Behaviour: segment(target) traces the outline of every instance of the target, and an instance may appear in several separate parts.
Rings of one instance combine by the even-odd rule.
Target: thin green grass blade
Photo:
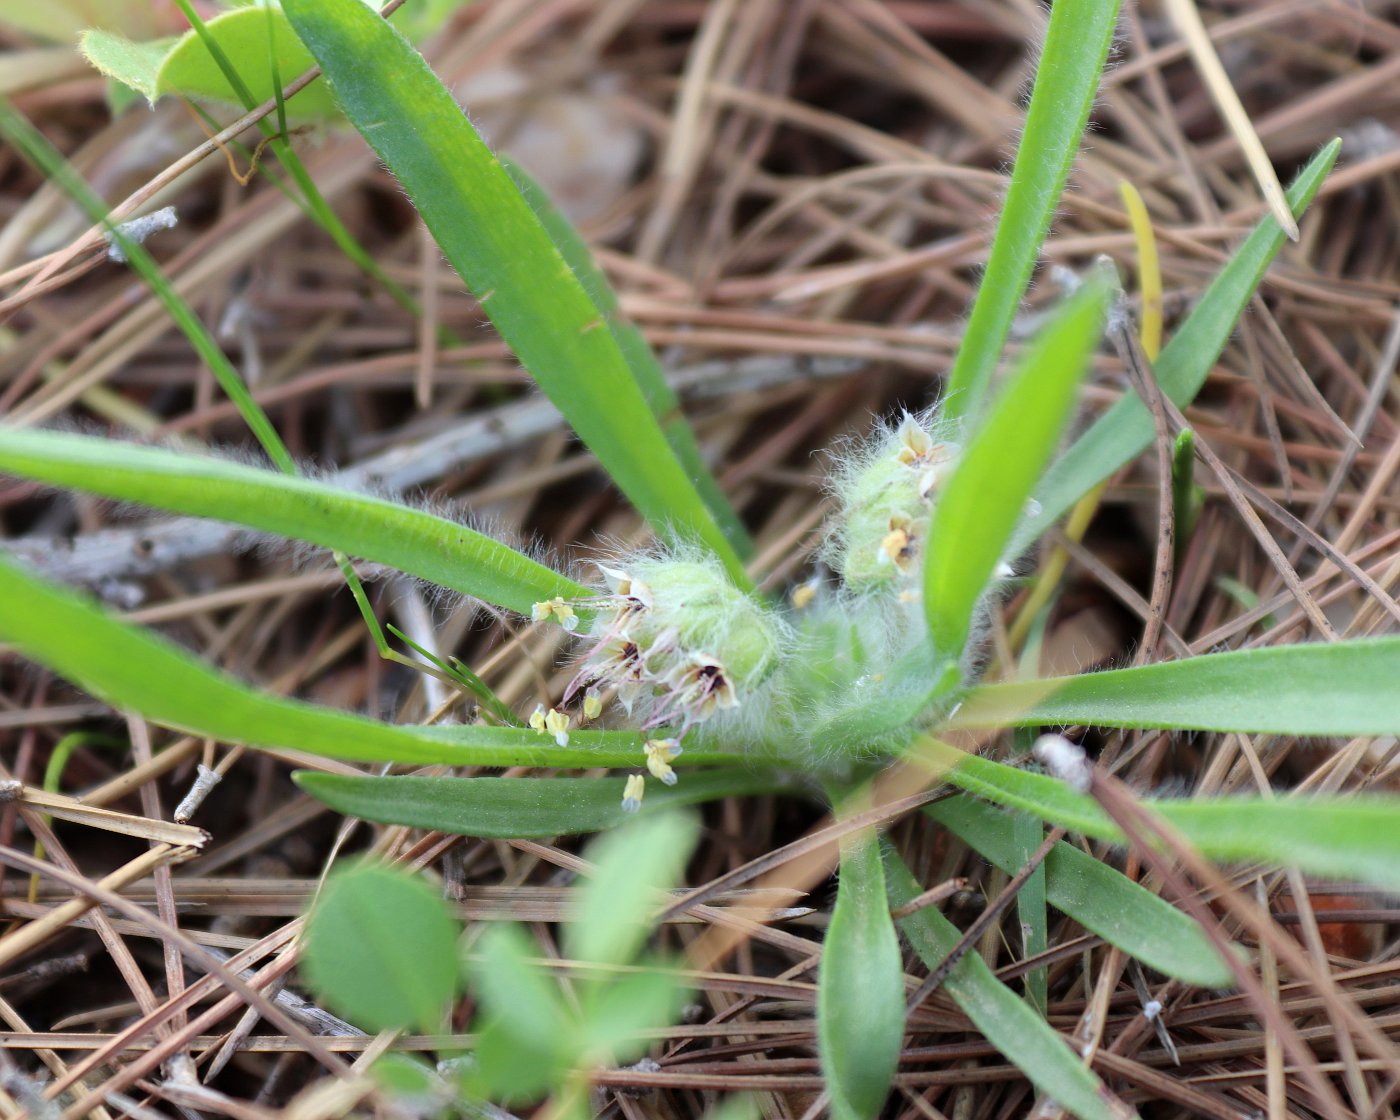
[[[266,695],[196,660],[188,651],[140,627],[123,622],[79,596],[13,564],[0,551],[0,643],[12,644],[20,653],[71,680],[117,708],[134,711],[157,724],[225,742],[293,750],[340,759],[496,767],[517,766],[550,767],[636,766],[643,760],[643,735],[633,732],[575,731],[566,748],[531,730],[511,727],[393,725],[315,705]],[[743,757],[722,751],[686,751],[680,763],[740,765]]]
[[[358,0],[289,0],[282,7],[322,67],[345,114],[398,178],[450,263],[455,267],[505,340],[626,495],[660,532],[676,538],[698,540],[722,559],[738,587],[752,588],[741,562],[669,446],[606,321],[506,171],[476,133],[450,93],[417,52],[395,29]]]
[[[628,814],[621,809],[625,778],[453,778],[352,776],[300,770],[292,776],[302,789],[342,814],[380,823],[397,824],[455,834],[498,839],[538,838],[596,832],[616,826],[635,816],[724,798],[774,792],[780,782],[770,773],[738,768],[688,773],[674,786],[649,788],[638,814]]]
[[[1082,926],[1157,971],[1198,987],[1233,988],[1235,978],[1196,921],[1121,873],[1065,842],[1055,845],[1044,863],[1047,902]],[[1039,824],[1040,817],[1019,812],[1013,816],[966,796],[951,798],[926,808],[925,813],[945,826],[996,867],[1014,875],[1024,864],[1023,848],[1013,837],[1014,822],[1031,819]]]
[[[391,277],[337,216],[288,140],[287,118],[280,73],[300,74],[314,62],[282,11],[271,6],[226,12],[206,22],[189,0],[176,0],[192,29],[160,67],[161,91],[172,90],[234,101],[250,111],[270,96],[277,97],[278,123],[275,129],[265,118],[257,126],[300,193],[300,198],[259,163],[259,169],[331,237],[348,259],[376,281],[386,293],[415,318],[421,318],[421,307],[405,287]],[[323,83],[303,89],[296,104],[303,114],[339,114]],[[461,341],[447,328],[439,328],[438,337],[445,345],[460,345]],[[249,85],[244,70],[251,70],[251,78],[262,94]],[[189,90],[180,86],[182,79],[193,84]]]
[[[1047,870],[1043,861],[1032,870],[1017,893],[1015,902],[1023,959],[1033,959],[1048,949]],[[1010,820],[1015,868],[1011,874],[1028,864],[1045,838],[1043,821],[1030,815],[1020,814]],[[1043,966],[1026,972],[1023,980],[1027,1001],[1040,1015],[1046,1015],[1048,1007],[1047,968]]]
[[[1265,216],[1209,287],[1187,319],[1173,335],[1153,366],[1162,391],[1181,408],[1193,399],[1225,347],[1239,319],[1286,238],[1279,224],[1270,216]],[[1023,525],[1016,535],[1017,552],[1034,541],[1081,497],[1150,445],[1154,434],[1152,417],[1135,393],[1127,393],[1105,413],[1051,467],[1036,495],[1042,510]],[[1340,141],[1334,140],[1323,148],[1298,175],[1286,194],[1294,215],[1301,218],[1333,166],[1340,150]]]
[[[272,97],[281,87],[276,80],[279,71],[295,76],[311,68],[315,62],[283,14],[275,9],[253,6],[223,12],[204,20],[195,15],[191,28],[162,59],[157,76],[156,95],[174,94],[235,104],[247,110]],[[327,89],[310,87],[296,102],[296,112],[304,117],[338,117],[338,110]],[[188,19],[194,9],[181,5]]]
[[[1106,292],[1102,283],[1089,283],[1071,298],[1035,341],[977,430],[953,473],[943,485],[930,521],[922,598],[934,649],[944,658],[959,659],[967,640],[977,608],[1005,551],[1012,531],[1023,515],[1025,503],[1055,449],[1101,331]]]
[[[975,417],[981,408],[1083,136],[1115,28],[1118,0],[1056,0],[1050,11],[1049,24],[1020,143],[998,226],[959,351],[949,375],[944,408],[949,417]]]
[[[1209,858],[1295,867],[1316,875],[1370,882],[1400,890],[1400,799],[1360,796],[1295,798],[1219,798],[1196,800],[1143,799],[1141,804],[1167,821]],[[1053,778],[967,754],[941,741],[925,738],[916,742],[910,754],[938,768],[946,781],[987,800],[1035,814],[1051,822],[1093,838],[1123,843],[1122,833],[1096,801]]]
[[[753,542],[739,517],[707,465],[693,431],[682,411],[680,400],[667,381],[661,367],[641,331],[623,316],[617,295],[580,234],[539,185],[520,167],[504,157],[503,163],[568,264],[602,314],[669,445],[698,490],[703,501],[739,556],[747,561],[754,553]]]
[[[268,455],[280,469],[293,474],[296,466],[266,414],[252,397],[238,372],[190,306],[179,296],[149,253],[108,220],[108,208],[32,125],[8,101],[0,97],[0,132],[82,209],[93,222],[102,224],[132,267],[148,285],[203,360]]]
[[[901,954],[886,894],[879,839],[872,829],[849,837],[842,845],[837,899],[823,944],[817,1001],[818,1035],[821,1061],[834,1120],[870,1120],[879,1114],[898,1064],[904,1029],[904,990]]]
[[[106,205],[31,124],[6,101],[0,98],[0,133],[10,139],[48,178],[56,183],[93,221],[101,224],[133,269],[140,275],[206,364],[276,468],[289,475],[297,473],[296,464],[266,413],[258,405],[242,378],[189,304],[178,294],[148,252],[110,220]],[[358,577],[343,556],[335,557],[381,653],[388,649],[378,622],[369,608]],[[302,167],[301,176],[313,206],[319,196]],[[322,198],[319,210],[329,218],[332,234],[337,223]],[[295,169],[301,165],[294,160],[289,166]]]
[[[585,588],[509,547],[457,523],[381,499],[307,479],[217,459],[74,434],[0,428],[0,473],[178,512],[228,521],[383,563],[439,585],[528,616],[533,603],[559,596],[575,598],[589,594]]]
[[[950,725],[968,728],[1085,724],[1101,726],[1350,737],[1400,734],[1400,636],[1233,651],[1152,665],[1064,677],[981,686],[969,692]]]
[[[1118,1100],[1042,1016],[997,978],[977,951],[965,953],[944,981],[944,988],[990,1043],[1017,1066],[1037,1088],[1081,1120],[1121,1120],[1135,1114]],[[929,969],[937,968],[959,942],[962,933],[934,907],[926,907],[901,920],[899,927]],[[886,879],[890,906],[898,908],[915,898],[923,890],[895,851],[887,848]]]

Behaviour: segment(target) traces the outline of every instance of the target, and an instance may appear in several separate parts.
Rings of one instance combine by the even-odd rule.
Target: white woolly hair
[[[344,472],[307,461],[299,461],[297,477],[349,493],[376,498],[392,504],[414,509],[491,538],[549,567],[556,559],[538,536],[527,537],[495,515],[478,515],[466,510],[460,502],[420,492],[404,495],[371,479],[350,484]],[[323,570],[331,564],[331,550],[320,545],[240,525],[233,547],[237,554],[252,552],[268,564],[287,558],[294,572]],[[222,446],[192,451],[174,436],[145,445],[199,458],[215,460],[271,472],[277,469],[259,448]],[[445,613],[470,605],[499,616],[503,610],[410,573],[402,573],[420,588],[431,610]],[[190,515],[161,511],[143,503],[117,499],[104,501],[117,515],[148,523]],[[53,424],[53,430],[111,437],[106,428],[82,421]],[[366,581],[381,578],[399,570],[372,563],[360,563],[359,570]],[[65,493],[63,486],[45,486],[44,490]]]

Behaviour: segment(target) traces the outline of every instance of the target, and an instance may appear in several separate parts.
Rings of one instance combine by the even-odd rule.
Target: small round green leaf
[[[386,868],[364,865],[333,874],[309,917],[303,962],[311,985],[325,1002],[356,1024],[372,1032],[413,1026],[428,1032],[438,1028],[444,1008],[456,994],[459,974],[457,941],[459,926],[440,897],[423,881]]]
[[[258,102],[273,97],[274,88],[272,60],[276,60],[276,73],[285,84],[315,65],[315,59],[301,42],[285,15],[277,8],[249,7],[236,9],[206,20],[206,27]],[[179,93],[192,98],[220,101],[242,107],[240,98],[202,38],[191,30],[166,55],[157,74],[157,94]],[[298,116],[338,116],[338,110],[325,82],[318,82],[300,92],[287,108]]]

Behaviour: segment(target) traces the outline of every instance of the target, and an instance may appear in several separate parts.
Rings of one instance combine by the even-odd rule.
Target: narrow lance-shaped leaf
[[[965,645],[976,607],[1005,551],[1014,526],[1022,517],[1025,503],[1054,450],[1072,407],[1078,387],[1100,335],[1106,293],[1102,283],[1088,283],[1070,299],[1034,342],[983,422],[977,428],[967,449],[941,491],[930,522],[922,597],[933,645],[942,657],[958,659]]]
[[[170,511],[219,519],[334,549],[393,567],[423,579],[528,616],[533,603],[559,596],[574,598],[589,594],[582,586],[493,539],[457,523],[409,507],[320,482],[213,458],[73,434],[0,427],[0,472]]]
[[[476,133],[446,87],[399,32],[359,0],[286,0],[282,7],[323,70],[342,109],[403,185],[447,259],[463,278],[505,340],[627,496],[661,533],[702,541],[723,560],[738,586],[751,587],[743,566],[671,450],[603,316],[501,164]]]
[[[1342,797],[1220,798],[1193,800],[1142,799],[1142,807],[1161,816],[1208,858],[1298,867],[1307,873],[1370,882],[1400,890],[1400,798],[1351,795]],[[1123,843],[1125,837],[1094,798],[1075,792],[1059,780],[964,753],[944,742],[923,737],[912,746],[908,757],[921,759],[938,769],[944,779],[977,796],[1031,813],[1089,837]]]
[[[1085,724],[1101,726],[1329,736],[1393,735],[1400,732],[1400,636],[1241,650],[1151,665],[1058,678],[985,685],[970,691],[951,725],[970,728]]]
[[[992,247],[947,387],[944,407],[950,417],[978,415],[1080,144],[1116,24],[1118,0],[1058,0],[1050,9],[1049,23],[1022,136]]]
[[[626,780],[618,778],[456,778],[355,776],[298,770],[292,777],[302,789],[344,815],[367,820],[477,837],[512,839],[573,835],[601,831],[625,823],[632,816],[620,808]],[[643,816],[726,797],[772,793],[782,784],[773,774],[738,766],[712,771],[689,772],[675,785],[649,788],[638,814]]]
[[[1017,893],[1015,901],[1023,959],[1036,958],[1048,949],[1047,870],[1043,861],[1035,866]],[[1044,840],[1044,825],[1038,818],[1025,814],[1018,814],[1011,823],[1015,868],[1013,874],[1030,861]],[[1044,1016],[1048,1008],[1048,968],[1041,966],[1026,973],[1024,979],[1027,1002]]]
[[[1087,929],[1157,971],[1193,985],[1214,988],[1233,987],[1235,977],[1198,924],[1186,914],[1106,864],[1063,841],[1054,846],[1044,862],[1047,902]],[[1022,868],[1021,849],[1013,841],[1012,816],[970,797],[954,797],[925,808],[926,813],[953,832],[988,861],[1011,875]]]
[[[878,1114],[888,1092],[898,1061],[904,1029],[904,985],[900,950],[886,898],[878,837],[871,829],[848,838],[842,845],[837,898],[824,942],[818,993],[818,1033],[822,1065],[831,1099],[832,1116],[840,1120],[870,1120]]]
[[[1178,328],[1154,364],[1155,377],[1163,392],[1181,408],[1194,398],[1219,357],[1275,255],[1287,238],[1272,216],[1265,216],[1202,296],[1185,322]],[[1155,432],[1150,414],[1135,393],[1127,393],[1094,423],[1050,469],[1036,495],[1042,509],[1017,530],[1015,552],[1030,544],[1092,487],[1107,478],[1150,445]],[[1298,175],[1286,194],[1295,217],[1301,217],[1316,195],[1340,152],[1340,141],[1334,140],[1323,148]]]
[[[144,629],[122,621],[84,599],[9,562],[0,551],[0,643],[5,643],[119,708],[136,711],[157,724],[226,742],[293,750],[342,759],[480,766],[636,766],[643,758],[643,736],[635,732],[573,731],[565,748],[528,729],[511,727],[394,725],[327,708],[257,692],[227,674],[205,666],[184,649]],[[742,757],[728,752],[693,750],[683,755],[683,763],[742,764]]]
[[[999,980],[976,951],[966,953],[952,968],[943,986],[988,1041],[1023,1071],[1034,1086],[1081,1120],[1122,1120],[1135,1114],[1109,1091],[1059,1034],[1019,996]],[[937,968],[959,942],[962,933],[933,906],[921,909],[901,920],[900,927],[928,968]],[[923,890],[898,856],[891,851],[886,862],[889,903],[895,907],[905,905]]]
[[[641,331],[622,316],[621,305],[605,273],[597,264],[580,233],[533,179],[512,161],[503,158],[504,166],[603,316],[666,439],[716,521],[741,558],[748,559],[755,549],[744,525],[708,467],[694,433],[682,411],[680,401]]]

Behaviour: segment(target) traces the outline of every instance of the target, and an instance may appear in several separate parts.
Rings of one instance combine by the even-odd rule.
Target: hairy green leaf
[[[960,659],[978,605],[1004,554],[1013,529],[1023,515],[1026,501],[1054,451],[1101,332],[1106,293],[1101,283],[1090,283],[1073,296],[1035,340],[973,436],[953,472],[940,490],[929,527],[923,584],[923,603],[934,648],[949,659]]]
[[[153,102],[158,95],[157,90],[158,72],[161,62],[170,49],[174,40],[166,39],[138,43],[112,32],[92,29],[83,31],[78,40],[79,50],[90,64],[105,76],[129,87]]]
[[[1116,870],[1063,841],[1055,845],[1044,862],[1047,902],[1086,928],[1157,971],[1193,985],[1212,988],[1233,987],[1234,975],[1195,920]],[[955,797],[928,807],[924,812],[947,827],[991,863],[1011,875],[1019,871],[1023,863],[1012,834],[1013,818],[989,805],[967,797]]]
[[[359,0],[285,0],[284,10],[320,64],[345,114],[398,178],[446,257],[463,278],[505,340],[627,496],[658,530],[675,538],[700,540],[721,558],[739,587],[751,587],[743,566],[669,446],[605,318],[507,172],[472,127],[450,93],[410,43]]]
[[[1194,398],[1229,339],[1239,319],[1286,238],[1275,218],[1266,215],[1208,288],[1187,319],[1173,335],[1154,364],[1155,377],[1165,395],[1182,408]],[[1082,496],[1149,446],[1155,434],[1151,415],[1135,393],[1127,393],[1110,408],[1052,465],[1036,495],[1042,509],[1022,526],[1016,536],[1016,552],[1033,542]],[[1341,150],[1336,139],[1324,147],[1297,176],[1286,194],[1294,215],[1300,218],[1316,195]]]
[[[557,596],[573,598],[589,594],[583,587],[493,539],[457,523],[392,502],[318,482],[216,458],[116,442],[91,436],[0,427],[0,472],[171,511],[224,520],[363,557],[528,616],[533,603]]]
[[[342,759],[478,766],[635,766],[643,757],[644,736],[636,732],[575,731],[566,748],[529,729],[512,727],[391,725],[356,715],[257,692],[227,674],[203,665],[189,652],[143,628],[126,623],[70,591],[31,574],[0,554],[0,640],[119,708],[136,711],[157,724],[227,742],[293,750]],[[687,764],[710,762],[741,765],[741,756],[720,751],[691,750],[683,757]]]
[[[901,955],[886,896],[879,842],[875,833],[869,830],[848,838],[842,847],[837,899],[823,945],[817,1004],[819,1048],[833,1115],[838,1120],[871,1120],[879,1113],[897,1067],[904,1029],[904,988]]]
[[[1159,728],[1328,736],[1394,735],[1400,731],[1400,636],[1233,651],[1144,666],[1067,677],[986,685],[972,690],[952,721],[953,727],[988,727],[1085,724],[1114,727]]]
[[[258,5],[225,11],[204,21],[208,31],[235,70],[257,104],[272,97],[277,87],[274,74],[284,83],[308,70],[316,63],[281,10]],[[212,54],[205,38],[193,30],[185,34],[165,56],[158,70],[156,95],[179,94],[192,98],[214,100],[241,106],[244,101]],[[338,116],[338,108],[323,83],[309,88],[292,102],[292,110],[302,116]]]
[[[603,316],[666,439],[716,521],[741,558],[748,559],[754,553],[753,541],[710,470],[692,429],[682,411],[680,401],[641,331],[622,316],[621,305],[605,273],[597,264],[585,241],[566,216],[551,202],[544,190],[519,167],[508,159],[502,159],[505,166],[558,249]]]
[[[606,965],[624,965],[631,962],[655,928],[654,916],[659,895],[678,884],[698,836],[698,822],[692,814],[672,811],[635,819],[592,840],[585,854],[594,869],[579,888],[575,909],[564,931],[563,950],[572,959]]]
[[[300,770],[293,778],[308,793],[347,816],[456,834],[505,839],[549,837],[600,831],[622,824],[630,818],[621,808],[625,778],[456,778],[352,776]],[[727,797],[772,792],[780,782],[775,776],[736,766],[723,770],[687,773],[674,787],[658,786],[649,789],[638,814],[642,815]]]
[[[980,410],[1081,142],[1116,24],[1118,0],[1058,0],[1050,9],[1049,24],[1016,160],[988,260],[948,382],[944,407],[950,417],[975,416]]]
[[[1372,882],[1400,890],[1400,798],[1351,795],[1338,797],[1251,798],[1237,797],[1194,800],[1142,799],[1143,809],[1158,814],[1206,856],[1220,860],[1253,862],[1296,867],[1311,874]],[[1093,798],[1076,792],[1059,780],[964,753],[941,741],[925,737],[912,746],[910,755],[938,768],[944,779],[977,796],[1031,813],[1090,837],[1120,843],[1125,841],[1119,828]]]

